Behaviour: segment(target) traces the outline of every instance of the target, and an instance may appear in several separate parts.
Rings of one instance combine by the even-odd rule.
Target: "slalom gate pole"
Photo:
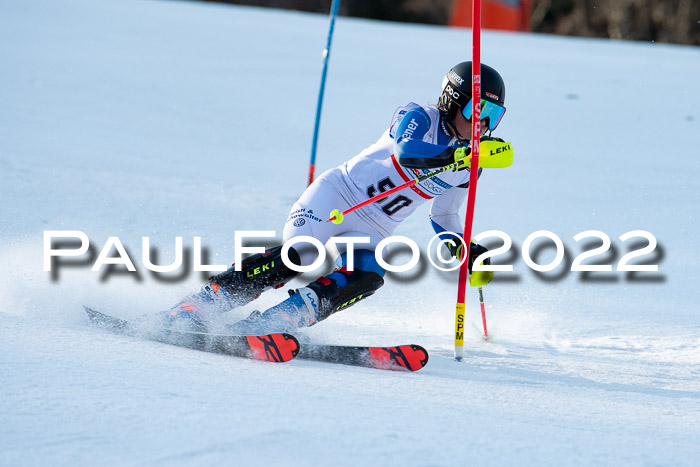
[[[481,79],[480,52],[481,10],[481,0],[473,0],[472,13],[472,117],[471,158],[470,174],[464,232],[463,237],[467,247],[463,249],[467,259],[460,265],[458,284],[458,294],[456,306],[455,337],[455,361],[462,361],[464,354],[463,348],[465,324],[465,301],[468,276],[468,262],[471,246],[471,238],[478,176],[479,162],[480,135]]]
[[[313,182],[315,174],[316,153],[322,106],[329,59],[335,20],[339,9],[340,0],[332,0],[330,19],[330,23],[326,46],[323,52],[324,62],[318,99],[316,113],[313,137],[308,178],[308,186]]]
[[[480,286],[478,289],[479,298],[482,317],[482,319],[484,334],[483,339],[487,340],[489,339],[486,318],[486,313],[484,300],[483,293],[483,288]]]

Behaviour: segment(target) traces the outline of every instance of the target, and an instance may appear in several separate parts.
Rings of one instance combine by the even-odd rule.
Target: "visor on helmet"
[[[492,102],[482,99],[481,102],[481,120],[484,120],[488,118],[489,124],[489,128],[491,131],[495,130],[505,113],[506,108]],[[472,111],[472,99],[470,98],[468,104],[462,108],[462,115],[471,123]]]

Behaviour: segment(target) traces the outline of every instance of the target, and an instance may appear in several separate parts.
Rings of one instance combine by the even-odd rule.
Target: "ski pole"
[[[316,114],[310,161],[308,181],[308,186],[314,181],[315,170],[316,152],[318,136],[325,85],[326,78],[329,59],[335,20],[339,9],[340,0],[332,0],[331,15],[329,30],[326,47],[323,52],[324,62],[318,99],[317,104]]]
[[[342,223],[344,216],[347,214],[365,206],[382,199],[394,193],[402,190],[447,171],[459,167],[465,163],[464,160],[460,160],[460,161],[444,166],[417,178],[412,179],[405,183],[378,194],[364,201],[341,212],[337,209],[334,209],[330,214],[328,221],[338,224]]]
[[[386,191],[380,193],[342,212],[335,208],[331,213],[328,221],[338,224],[342,223],[344,215],[345,215],[367,205],[382,199],[396,192],[403,190],[423,181],[450,170],[461,167],[462,165],[471,164],[471,155],[460,161],[442,167]],[[513,165],[513,150],[511,144],[507,142],[495,141],[485,141],[483,144],[491,148],[484,158],[481,167],[486,168],[505,168]]]

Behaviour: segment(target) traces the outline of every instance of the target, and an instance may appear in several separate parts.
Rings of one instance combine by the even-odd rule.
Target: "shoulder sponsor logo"
[[[413,134],[414,132],[418,127],[418,123],[412,118],[403,134],[402,133],[401,138],[409,139],[409,140],[413,138]]]

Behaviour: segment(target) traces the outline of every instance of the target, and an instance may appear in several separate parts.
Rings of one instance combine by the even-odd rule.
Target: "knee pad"
[[[322,277],[307,286],[319,296],[320,304],[316,321],[321,321],[336,312],[346,308],[375,293],[384,283],[382,276],[375,272],[356,270],[350,273],[344,266],[327,276]]]
[[[219,295],[222,291],[232,306],[242,306],[256,298],[267,288],[279,288],[299,274],[285,265],[281,257],[282,245],[267,250],[263,253],[253,255],[243,261],[241,271],[236,271],[233,266],[226,271],[209,279],[209,284],[204,286],[210,288],[213,293]],[[290,261],[295,264],[300,264],[299,254],[293,248],[289,248],[288,255]]]

